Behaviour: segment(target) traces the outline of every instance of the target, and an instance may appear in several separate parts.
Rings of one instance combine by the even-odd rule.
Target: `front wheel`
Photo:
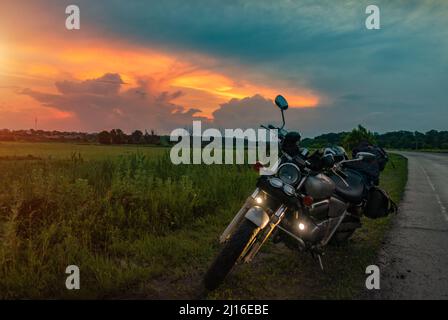
[[[215,290],[223,281],[245,249],[252,241],[258,232],[258,226],[246,219],[244,220],[222,249],[209,268],[204,278],[204,285],[207,290]]]

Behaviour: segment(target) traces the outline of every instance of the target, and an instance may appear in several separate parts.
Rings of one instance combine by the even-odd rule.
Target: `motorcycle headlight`
[[[283,182],[287,184],[292,185],[298,182],[301,177],[300,169],[295,165],[291,163],[285,163],[280,166],[278,170],[277,175]]]

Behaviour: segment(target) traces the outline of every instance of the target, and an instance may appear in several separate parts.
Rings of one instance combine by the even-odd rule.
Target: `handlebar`
[[[267,127],[264,125],[259,126],[261,127],[268,130],[277,129],[277,130],[281,129],[270,124],[269,123]]]
[[[276,129],[278,133],[279,138],[283,138],[286,135],[287,131],[287,130],[282,128],[276,127],[270,124],[268,124],[268,126],[263,125],[259,126],[267,130],[272,130]]]

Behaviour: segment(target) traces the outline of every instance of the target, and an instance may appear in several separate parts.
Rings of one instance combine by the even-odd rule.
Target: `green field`
[[[124,146],[114,145],[87,144],[63,143],[50,143],[14,142],[0,142],[0,159],[15,158],[22,158],[31,156],[45,160],[68,159],[79,154],[86,160],[96,160],[120,156],[131,155],[137,153],[143,154],[149,156],[160,155],[168,149],[161,147],[139,145],[128,145]]]
[[[316,262],[307,254],[290,251],[282,246],[269,244],[252,264],[237,267],[220,290],[204,296],[200,285],[201,277],[218,249],[217,238],[254,187],[257,175],[249,166],[233,165],[172,165],[168,156],[169,149],[150,147],[85,145],[54,143],[8,143],[0,143],[0,298],[139,298],[156,299],[179,298],[287,298],[352,298],[364,284],[366,266],[373,263],[391,219],[367,220],[348,245],[330,248],[324,258],[325,272],[321,272]],[[389,164],[382,176],[382,184],[398,201],[404,188],[407,168],[405,159],[393,154],[394,168]],[[65,287],[65,268],[72,264],[79,266],[81,273],[81,290],[68,291]]]

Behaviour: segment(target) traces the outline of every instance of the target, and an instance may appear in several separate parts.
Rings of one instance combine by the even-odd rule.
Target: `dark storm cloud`
[[[63,94],[82,94],[111,95],[117,95],[122,84],[124,84],[119,74],[114,74],[108,73],[99,78],[95,79],[89,79],[81,82],[65,81],[57,81],[55,85],[59,92]]]
[[[157,46],[170,50],[204,53],[219,58],[220,64],[215,66],[220,71],[229,72],[241,64],[256,71],[246,77],[261,74],[299,86],[309,87],[326,99],[315,109],[301,112],[315,122],[310,134],[322,132],[326,128],[345,129],[346,125],[353,128],[362,120],[373,130],[416,129],[447,129],[446,122],[439,119],[448,119],[446,84],[448,80],[448,2],[443,0],[400,0],[390,1],[380,0],[373,2],[381,9],[381,30],[367,30],[364,25],[366,16],[365,9],[372,1],[299,0],[295,1],[242,0],[236,1],[208,0],[126,1],[122,0],[94,1],[78,0],[82,16],[82,31],[86,32],[90,26],[105,37],[126,39],[144,46]]]
[[[300,131],[304,136],[311,136],[321,133],[345,131],[349,131],[357,124],[362,124],[382,132],[390,130],[390,122],[397,128],[404,128],[411,122],[415,124],[410,130],[424,130],[429,127],[445,127],[447,118],[439,117],[443,110],[436,110],[421,108],[416,104],[407,105],[407,113],[394,108],[395,104],[387,103],[382,104],[378,101],[371,101],[361,105],[357,98],[352,100],[344,97],[331,105],[309,108],[290,108],[285,113],[287,128]],[[257,128],[261,124],[268,124],[281,125],[281,114],[271,99],[267,99],[258,95],[239,100],[234,98],[227,103],[221,105],[219,109],[214,112],[214,120],[213,125],[220,128],[232,127],[237,128]],[[373,110],[369,105],[371,104],[378,106]]]
[[[72,113],[80,122],[85,130],[97,131],[104,129],[119,128],[129,131],[137,129],[155,129],[162,133],[179,127],[183,127],[187,124],[191,124],[193,120],[203,119],[194,115],[200,110],[194,109],[186,109],[171,102],[181,94],[180,92],[159,92],[151,88],[150,80],[141,79],[138,86],[124,90],[120,90],[123,82],[119,74],[108,73],[98,78],[78,82],[72,81],[61,81],[54,83],[59,94],[53,94],[27,89],[22,90],[22,94],[30,96],[45,106]]]

